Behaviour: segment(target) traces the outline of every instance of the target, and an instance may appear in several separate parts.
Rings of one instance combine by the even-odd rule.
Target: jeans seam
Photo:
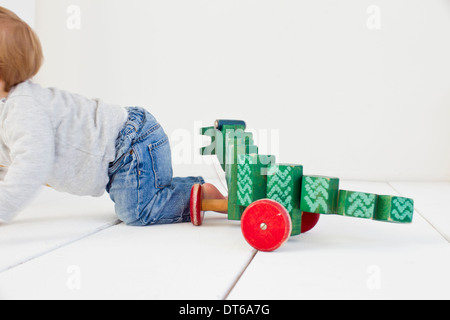
[[[136,204],[135,218],[137,222],[138,221],[142,224],[143,222],[140,216],[141,208],[140,194],[141,186],[140,168],[140,165],[141,161],[139,155],[139,153],[135,151],[134,146],[131,149],[136,158],[135,174],[137,182],[136,199],[137,203]]]
[[[155,158],[152,152],[153,151],[156,149],[152,149],[149,145],[148,150],[148,151],[152,160],[152,170],[155,177],[155,188],[160,189],[160,190],[170,186],[170,184],[162,186],[159,186],[158,180],[158,176],[157,171],[155,168]],[[161,146],[168,142],[168,139],[166,142],[159,145],[160,146]]]
[[[152,127],[144,134],[140,136],[139,137],[136,141],[136,143],[141,141],[147,138],[148,136],[161,127],[162,126],[158,123],[156,124]]]
[[[161,147],[165,145],[165,144],[169,142],[169,139],[167,135],[164,136],[166,137],[164,137],[158,141],[154,143],[148,145],[151,150],[156,150]]]

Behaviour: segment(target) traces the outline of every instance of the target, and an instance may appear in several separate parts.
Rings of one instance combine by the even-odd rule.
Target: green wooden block
[[[202,156],[215,155],[216,153],[216,132],[217,130],[213,127],[206,127],[200,129],[200,134],[211,138],[211,142],[209,146],[204,147],[200,149],[200,153]]]
[[[222,131],[216,130],[216,137],[215,141],[216,145],[216,151],[217,157],[224,171],[226,170],[226,160],[227,152],[230,142],[233,142],[234,138],[244,138],[252,134],[245,132],[245,126],[237,125],[222,125]]]
[[[301,185],[303,174],[303,166],[287,165],[279,164],[281,165],[270,166],[267,179],[267,197],[280,203],[290,212],[296,209],[300,209],[300,201]]]
[[[291,236],[293,236],[301,234],[301,225],[302,213],[300,209],[300,201],[301,187],[303,172],[303,167],[301,166],[280,164],[280,165],[270,166],[267,178],[267,198],[278,202],[284,206],[291,216],[293,227]]]
[[[200,149],[200,154],[204,156],[212,155],[216,155],[224,171],[225,171],[227,150],[229,143],[229,141],[233,141],[234,138],[243,138],[253,134],[247,133],[243,130],[245,130],[245,126],[235,124],[237,125],[223,125],[222,130],[218,130],[214,127],[206,127],[200,129],[200,134],[211,138],[211,144]]]
[[[413,219],[414,207],[414,201],[411,199],[401,197],[393,196],[378,196],[378,202],[375,216],[375,220],[392,222],[403,223],[411,223]]]
[[[275,163],[275,156],[270,156],[254,154],[239,154],[238,158],[237,197],[237,204],[243,206],[248,206],[256,201],[267,197],[267,175],[269,166]]]
[[[341,190],[339,193],[339,197],[337,214],[340,215],[359,218],[374,219],[377,202],[377,195],[373,194]]]
[[[227,150],[225,171],[226,175],[226,179],[228,187],[229,202],[228,209],[228,220],[234,220],[239,221],[244,211],[244,208],[237,204],[237,193],[238,171],[237,160],[239,154],[247,154],[251,151],[257,151],[257,147],[252,144],[253,140],[251,134],[250,134],[240,138],[235,137],[227,141],[228,145]]]
[[[243,154],[249,154],[253,153],[258,154],[258,147],[253,144],[253,137],[252,133],[244,133],[242,137],[229,136],[226,140],[227,144],[225,160],[225,166],[226,180],[228,184],[231,182],[232,178],[237,179],[237,175],[234,177],[231,176],[235,169],[237,174],[237,169],[238,155]],[[232,167],[236,165],[236,168]]]
[[[337,209],[339,186],[339,178],[333,178],[317,176],[304,176],[302,180],[301,203],[301,212],[308,212],[320,214],[337,214]]]

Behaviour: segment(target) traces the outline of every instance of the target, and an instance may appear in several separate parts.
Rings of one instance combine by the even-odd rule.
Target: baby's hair
[[[37,74],[43,62],[43,56],[41,44],[37,35],[31,27],[11,11],[0,6],[0,79],[5,82],[5,91],[9,92],[11,88],[20,83],[30,79]]]

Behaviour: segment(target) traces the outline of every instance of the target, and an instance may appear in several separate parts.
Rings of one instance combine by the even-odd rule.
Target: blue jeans
[[[118,216],[126,225],[137,226],[144,226],[156,224],[167,224],[183,222],[190,222],[190,192],[193,184],[205,184],[202,177],[173,178],[171,152],[168,137],[161,126],[151,114],[143,108],[128,108],[129,117],[116,142],[116,158],[109,168],[109,183],[106,189],[115,205],[115,209]]]

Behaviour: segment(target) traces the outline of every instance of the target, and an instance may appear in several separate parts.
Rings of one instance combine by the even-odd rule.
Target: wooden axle
[[[228,200],[224,199],[225,200],[217,200],[203,199],[201,205],[201,210],[203,211],[207,211],[224,212],[228,211]]]

